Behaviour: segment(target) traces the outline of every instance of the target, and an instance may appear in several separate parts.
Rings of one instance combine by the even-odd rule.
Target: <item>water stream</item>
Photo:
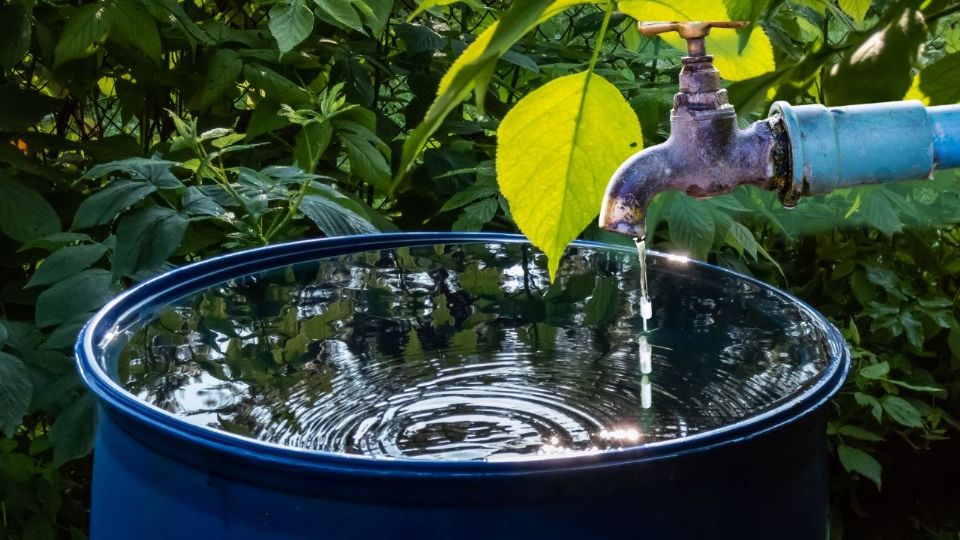
[[[822,330],[810,314],[773,291],[701,265],[614,249],[570,247],[554,284],[549,282],[544,255],[523,244],[452,244],[343,255],[235,279],[188,296],[137,323],[120,321],[116,339],[104,345],[116,381],[142,400],[193,424],[298,448],[390,458],[477,460],[536,459],[563,454],[601,451],[678,438],[723,426],[771,408],[814,381],[828,360]],[[641,306],[657,304],[656,330],[646,331],[651,310]]]

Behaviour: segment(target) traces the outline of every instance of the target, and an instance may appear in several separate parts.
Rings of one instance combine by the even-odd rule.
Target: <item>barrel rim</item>
[[[495,233],[418,232],[414,233],[386,233],[301,240],[239,251],[180,267],[143,282],[121,293],[97,312],[80,331],[75,348],[77,366],[81,379],[99,400],[100,405],[125,416],[139,426],[153,430],[172,439],[268,466],[305,468],[322,472],[419,477],[435,475],[479,476],[522,475],[587,469],[650,461],[696,453],[754,438],[789,423],[822,407],[842,387],[850,367],[850,351],[839,330],[818,311],[792,295],[757,279],[717,266],[691,259],[688,263],[742,280],[781,297],[805,311],[824,333],[830,356],[829,364],[817,375],[812,384],[783,400],[776,406],[731,424],[678,439],[653,442],[627,448],[566,456],[537,457],[499,462],[434,460],[374,457],[322,451],[286,446],[184,422],[171,413],[139,399],[114,381],[97,360],[96,345],[107,337],[116,322],[125,319],[132,313],[240,276],[322,258],[371,250],[449,244],[492,243],[530,244],[523,235]],[[576,241],[574,246],[632,252],[625,246],[589,241]],[[650,252],[655,256],[670,258],[669,254]]]

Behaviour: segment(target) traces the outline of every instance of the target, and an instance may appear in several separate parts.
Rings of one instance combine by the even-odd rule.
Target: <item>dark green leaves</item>
[[[44,260],[40,267],[33,275],[27,285],[28,287],[51,284],[67,278],[87,268],[102,257],[108,249],[100,244],[84,244],[84,245],[64,247],[54,252]]]
[[[26,366],[20,359],[8,353],[0,352],[0,434],[11,437],[19,425],[23,416],[28,413],[33,389]]]
[[[0,176],[0,229],[7,236],[19,242],[26,242],[56,232],[60,230],[60,222],[57,213],[43,197],[31,188],[14,180]]]
[[[910,69],[917,64],[922,43],[926,36],[926,28],[920,13],[908,8],[891,13],[885,25],[863,39],[860,43],[852,47],[840,63],[829,69],[823,83],[827,104],[833,106],[859,103],[901,100],[911,85]]]
[[[313,29],[314,17],[310,9],[306,4],[306,0],[288,0],[282,3],[275,4],[270,11],[269,30],[276,40],[281,54],[288,52],[309,36]]]
[[[109,38],[121,44],[138,49],[151,59],[159,62],[161,54],[161,41],[156,22],[137,0],[110,0],[107,4],[110,14],[110,23]]]
[[[0,68],[10,69],[18,63],[30,49],[32,31],[29,15],[20,5],[5,5],[0,7]]]
[[[329,236],[351,235],[378,232],[377,228],[367,218],[357,211],[348,207],[351,201],[331,188],[324,187],[325,189],[314,189],[314,194],[305,196],[299,206],[299,210],[308,218],[316,224],[319,229]]]
[[[99,308],[115,295],[117,291],[113,284],[113,278],[109,271],[101,269],[87,269],[55,284],[41,293],[37,298],[36,313],[36,324],[42,327],[63,323],[79,316],[93,311]]]
[[[879,490],[881,484],[881,474],[882,468],[879,462],[874,458],[865,452],[857,448],[846,445],[842,445],[838,447],[838,456],[845,470],[849,472],[856,472],[873,481]]]
[[[86,455],[92,450],[96,425],[95,418],[95,403],[91,394],[86,393],[73,402],[61,413],[51,428],[50,437],[54,446],[53,461],[56,466],[68,461]]]
[[[924,68],[920,73],[919,87],[922,93],[930,99],[930,105],[936,105],[952,104],[960,102],[960,84],[956,84],[960,79],[960,53],[954,53],[946,56]]]
[[[134,204],[141,201],[156,190],[156,186],[147,182],[137,182],[126,180],[115,180],[107,187],[84,199],[77,210],[72,227],[74,229],[80,229],[109,223],[119,214]]]
[[[113,264],[113,273],[115,277],[129,276],[138,272],[155,269],[165,262],[178,248],[188,226],[188,219],[173,209],[153,205],[130,213],[123,217],[117,226],[116,243]]]
[[[77,59],[84,58],[93,54],[107,39],[112,21],[112,12],[104,2],[95,2],[81,7],[70,14],[60,36],[55,49],[55,66]]]

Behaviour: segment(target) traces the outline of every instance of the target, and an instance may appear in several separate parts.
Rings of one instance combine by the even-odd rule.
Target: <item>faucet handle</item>
[[[674,31],[687,41],[688,57],[700,57],[706,55],[704,40],[712,28],[741,28],[750,23],[746,21],[687,21],[685,22],[640,22],[638,26],[639,30],[643,35],[648,36]]]

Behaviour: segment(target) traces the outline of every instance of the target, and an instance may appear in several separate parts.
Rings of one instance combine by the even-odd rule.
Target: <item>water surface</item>
[[[674,258],[650,257],[649,292],[655,310],[646,333],[639,312],[639,267],[636,250],[569,248],[556,283],[549,284],[544,255],[524,244],[454,244],[369,252],[336,257],[248,276],[193,294],[160,311],[148,325],[121,333],[115,376],[130,393],[189,422],[292,447],[379,457],[460,460],[508,460],[607,450],[678,438],[724,426],[771,408],[812,383],[830,359],[822,330],[810,314],[773,292],[724,273]],[[653,347],[648,371],[640,368],[640,336]]]

